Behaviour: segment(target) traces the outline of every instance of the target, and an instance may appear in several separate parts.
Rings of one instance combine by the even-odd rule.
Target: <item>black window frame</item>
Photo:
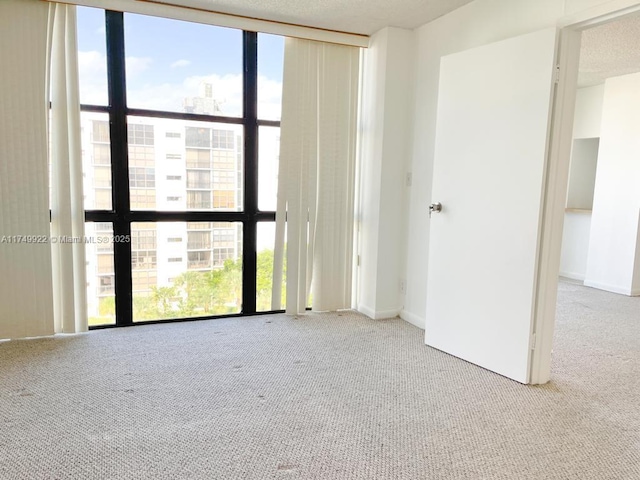
[[[257,110],[258,36],[256,32],[243,31],[243,115],[239,117],[163,111],[127,107],[126,91],[124,12],[105,10],[108,92],[109,106],[81,104],[81,111],[107,113],[109,118],[112,188],[112,210],[85,210],[85,222],[107,222],[112,224],[114,239],[131,238],[131,223],[142,222],[237,222],[242,223],[242,305],[239,313],[186,318],[133,321],[132,247],[130,242],[114,242],[115,324],[89,326],[96,329],[160,323],[203,320],[215,318],[238,317],[270,313],[282,313],[282,310],[256,312],[257,252],[257,222],[275,222],[275,211],[260,211],[258,207],[258,134],[260,126],[280,127],[280,121],[258,119]],[[128,147],[128,125],[127,120],[128,116],[188,120],[221,124],[242,125],[244,129],[243,182],[243,195],[239,200],[240,211],[188,211],[132,210],[130,202]]]

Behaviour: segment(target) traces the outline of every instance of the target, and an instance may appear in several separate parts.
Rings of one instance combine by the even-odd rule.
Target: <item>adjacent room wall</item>
[[[586,273],[591,223],[591,212],[565,212],[560,268],[560,276],[584,282]]]
[[[599,152],[585,285],[627,295],[640,295],[640,258],[638,254],[640,221],[640,117],[640,73],[608,78],[605,83]]]
[[[604,95],[604,82],[603,84],[584,88],[578,88],[576,95],[576,105],[574,118],[573,139],[595,138],[600,136],[600,127]]]
[[[595,177],[595,167],[589,164],[597,162],[597,150],[593,152],[593,148],[598,148],[602,113],[602,105],[604,94],[604,84],[582,88],[577,90],[573,132],[574,144],[572,155],[567,204],[567,208],[579,208],[583,211],[567,211],[565,215],[560,267],[560,275],[569,278],[580,281],[584,281],[586,273],[591,223],[591,214]],[[578,163],[584,160],[588,165]]]
[[[599,138],[586,138],[584,139],[574,139],[573,144],[569,177],[566,208],[570,209],[591,210],[593,205],[593,199],[599,144]]]

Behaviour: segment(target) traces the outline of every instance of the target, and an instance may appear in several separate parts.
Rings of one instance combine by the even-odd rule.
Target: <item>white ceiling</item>
[[[389,26],[413,29],[471,2],[473,0],[154,0],[163,3],[206,9],[217,12],[233,14],[274,21],[289,23],[345,32],[370,35],[384,27]]]
[[[584,87],[603,83],[606,78],[640,71],[640,16],[636,15],[587,30],[583,32],[578,85]]]
[[[387,26],[413,29],[457,9],[474,0],[153,0],[158,2],[204,9],[218,12],[345,32],[369,35]],[[640,15],[636,15],[587,30],[583,32],[578,85],[582,87],[603,83],[606,78],[640,71]]]

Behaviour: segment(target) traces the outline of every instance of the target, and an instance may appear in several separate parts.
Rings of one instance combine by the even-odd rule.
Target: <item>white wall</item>
[[[411,116],[413,101],[413,67],[414,61],[413,32],[397,28],[386,28],[372,36],[370,46],[365,55],[363,102],[361,114],[361,209],[359,213],[361,242],[359,252],[360,257],[358,310],[373,318],[384,318],[396,316],[400,312],[403,300],[401,285],[404,281],[404,260],[406,256],[404,246],[405,218],[407,189],[406,183],[407,163],[411,149]]]
[[[379,230],[382,153],[383,109],[386,78],[385,66],[387,53],[388,30],[382,30],[371,37],[369,47],[365,52],[364,58],[361,112],[359,116],[360,152],[360,180],[361,186],[359,203],[360,207],[357,213],[357,226],[360,242],[358,249],[359,258],[357,306],[358,310],[373,317],[376,302],[378,235]]]
[[[566,208],[573,209],[592,210],[599,145],[599,138],[586,138],[584,139],[574,139],[572,148]]]
[[[600,6],[596,14],[601,14],[603,9],[612,11],[621,6],[621,1],[594,0],[477,0],[453,12],[417,29],[417,52],[415,106],[413,122],[413,153],[409,167],[413,174],[413,185],[409,203],[407,241],[407,292],[402,317],[418,325],[424,325],[429,233],[427,208],[431,200],[431,187],[440,60],[442,56],[555,25],[568,15],[574,15],[588,8]]]
[[[574,144],[572,154],[567,203],[567,208],[579,208],[592,209],[594,187],[595,183],[595,164],[597,164],[597,151],[587,159],[587,165],[578,165],[582,153],[591,153],[590,148],[598,148],[604,91],[604,84],[583,88],[577,90],[573,132]],[[560,266],[560,275],[575,280],[584,281],[586,273],[591,221],[591,211],[586,211],[565,213]],[[587,152],[581,152],[581,147],[587,147]]]
[[[431,187],[438,92],[440,58],[445,55],[551,26],[562,12],[559,2],[552,0],[544,0],[533,2],[525,0],[515,0],[495,1],[478,0],[418,29],[417,33],[418,57],[416,80],[416,105],[414,117],[414,149],[411,164],[413,179],[409,209],[409,224],[407,254],[407,293],[402,317],[424,327],[429,235],[428,206],[431,202]]]
[[[560,267],[560,275],[564,277],[580,281],[584,281],[586,273],[591,222],[591,216],[590,212],[566,212],[565,214]]]
[[[606,79],[605,83],[599,152],[585,285],[629,295],[640,295],[640,259],[638,255],[638,246],[640,202],[640,73]]]
[[[604,95],[604,83],[596,86],[581,88],[576,91],[576,105],[574,118],[573,139],[592,138],[600,137],[600,126],[602,115],[602,107]]]
[[[591,213],[593,206],[594,191],[598,153],[599,138],[574,138],[571,160],[566,208],[565,212],[560,265],[560,275],[571,279],[584,281],[586,275],[591,223]]]

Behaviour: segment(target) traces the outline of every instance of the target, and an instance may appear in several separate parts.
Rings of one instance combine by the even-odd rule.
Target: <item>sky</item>
[[[242,116],[242,32],[238,30],[133,14],[125,14],[125,46],[128,106],[134,108],[144,108],[156,110],[182,111],[183,98],[198,96],[202,83],[213,83],[215,98],[220,102],[223,115]],[[106,44],[104,10],[78,6],[78,48],[81,103],[86,104],[107,105]],[[259,117],[265,119],[279,119],[282,85],[282,70],[284,47],[284,37],[265,34],[258,34],[258,77]]]

